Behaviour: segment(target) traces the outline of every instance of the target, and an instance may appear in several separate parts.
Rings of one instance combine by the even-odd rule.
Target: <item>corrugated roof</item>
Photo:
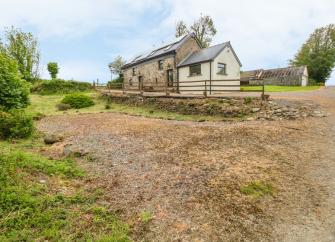
[[[134,58],[126,63],[122,68],[123,69],[131,67],[143,62],[156,58],[161,56],[166,55],[173,53],[176,50],[186,41],[190,38],[194,38],[195,34],[194,33],[190,33],[177,41],[170,43],[158,48],[145,52],[146,53],[139,54]]]
[[[300,66],[298,67],[292,67],[278,68],[265,70],[261,69],[248,71],[242,72],[241,77],[241,79],[260,79],[273,78],[277,78],[291,76],[299,76],[303,75],[305,70],[306,66]]]

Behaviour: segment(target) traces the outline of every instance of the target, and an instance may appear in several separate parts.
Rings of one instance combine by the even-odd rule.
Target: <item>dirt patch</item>
[[[132,226],[133,238],[137,241],[143,240],[156,241],[241,241],[270,240],[273,231],[274,217],[280,207],[298,200],[307,208],[312,207],[324,198],[320,195],[322,189],[316,184],[312,184],[302,176],[306,168],[301,161],[309,159],[312,153],[297,141],[310,132],[310,121],[278,121],[272,122],[264,121],[237,123],[200,123],[156,120],[117,114],[106,113],[102,114],[48,117],[39,122],[39,129],[45,132],[61,134],[65,137],[63,142],[50,147],[46,152],[53,155],[64,155],[64,152],[84,154],[80,165],[97,177],[90,186],[102,187],[108,192],[101,198],[102,202],[121,215]],[[268,195],[256,199],[241,193],[240,188],[254,181],[260,181],[272,184],[275,190],[273,196]],[[142,211],[149,211],[154,218],[144,226],[138,219]]]

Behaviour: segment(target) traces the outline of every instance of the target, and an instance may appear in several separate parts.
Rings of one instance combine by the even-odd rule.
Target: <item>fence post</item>
[[[207,81],[205,81],[205,86],[204,97],[207,97]]]
[[[143,95],[143,82],[141,80],[140,85],[140,95],[144,96]]]
[[[262,92],[262,99],[264,102],[265,98],[265,88],[264,81],[263,79]]]
[[[166,78],[165,86],[165,90],[166,96],[169,96],[168,87],[168,79],[169,77]]]
[[[93,82],[93,89],[96,90],[96,85],[94,79]]]
[[[123,94],[125,94],[125,87],[124,82],[123,80],[122,85]]]

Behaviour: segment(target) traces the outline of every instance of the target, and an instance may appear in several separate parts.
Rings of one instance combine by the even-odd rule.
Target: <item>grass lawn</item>
[[[320,88],[320,86],[277,86],[267,85],[269,86],[265,86],[265,92],[281,92],[298,91],[309,91],[316,90]],[[241,86],[241,90],[243,91],[245,90],[249,91],[254,90],[262,90],[262,87],[258,86]]]
[[[32,152],[22,147],[32,147],[37,148],[36,144],[37,140],[31,139],[12,143],[0,141],[0,237],[0,241],[130,241],[128,225],[120,220],[105,207],[98,202],[104,191],[87,186],[89,179],[85,172],[78,167],[72,159],[52,160]]]
[[[112,103],[110,105],[110,109],[106,109],[105,107],[107,103],[105,99],[100,98],[98,93],[90,93],[86,94],[89,95],[94,99],[95,105],[87,108],[77,109],[70,109],[65,112],[71,114],[86,113],[90,113],[111,112],[142,116],[154,118],[191,121],[221,121],[224,119],[221,117],[212,116],[196,115],[186,115],[170,112],[160,110],[147,107],[136,107],[127,105]],[[49,116],[50,115],[60,115],[64,114],[64,111],[58,111],[56,106],[63,99],[64,95],[41,95],[34,94],[30,95],[31,105],[27,108],[27,112],[33,115],[42,114]]]

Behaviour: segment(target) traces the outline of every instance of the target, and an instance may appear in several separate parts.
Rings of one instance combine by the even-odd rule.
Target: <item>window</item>
[[[201,64],[197,64],[193,65],[189,67],[190,75],[191,76],[197,75],[201,75]]]
[[[136,71],[134,67],[132,70],[132,75],[135,76],[136,75]]]
[[[158,68],[159,70],[163,70],[163,60],[159,60],[158,63]]]
[[[168,70],[167,71],[167,79],[168,83],[167,83],[169,87],[172,87],[173,85],[173,78],[174,80],[173,75],[173,71],[174,70],[170,69]]]
[[[226,64],[222,63],[218,63],[218,74],[226,75]]]
[[[132,86],[133,84],[132,79],[129,79],[129,85]]]

